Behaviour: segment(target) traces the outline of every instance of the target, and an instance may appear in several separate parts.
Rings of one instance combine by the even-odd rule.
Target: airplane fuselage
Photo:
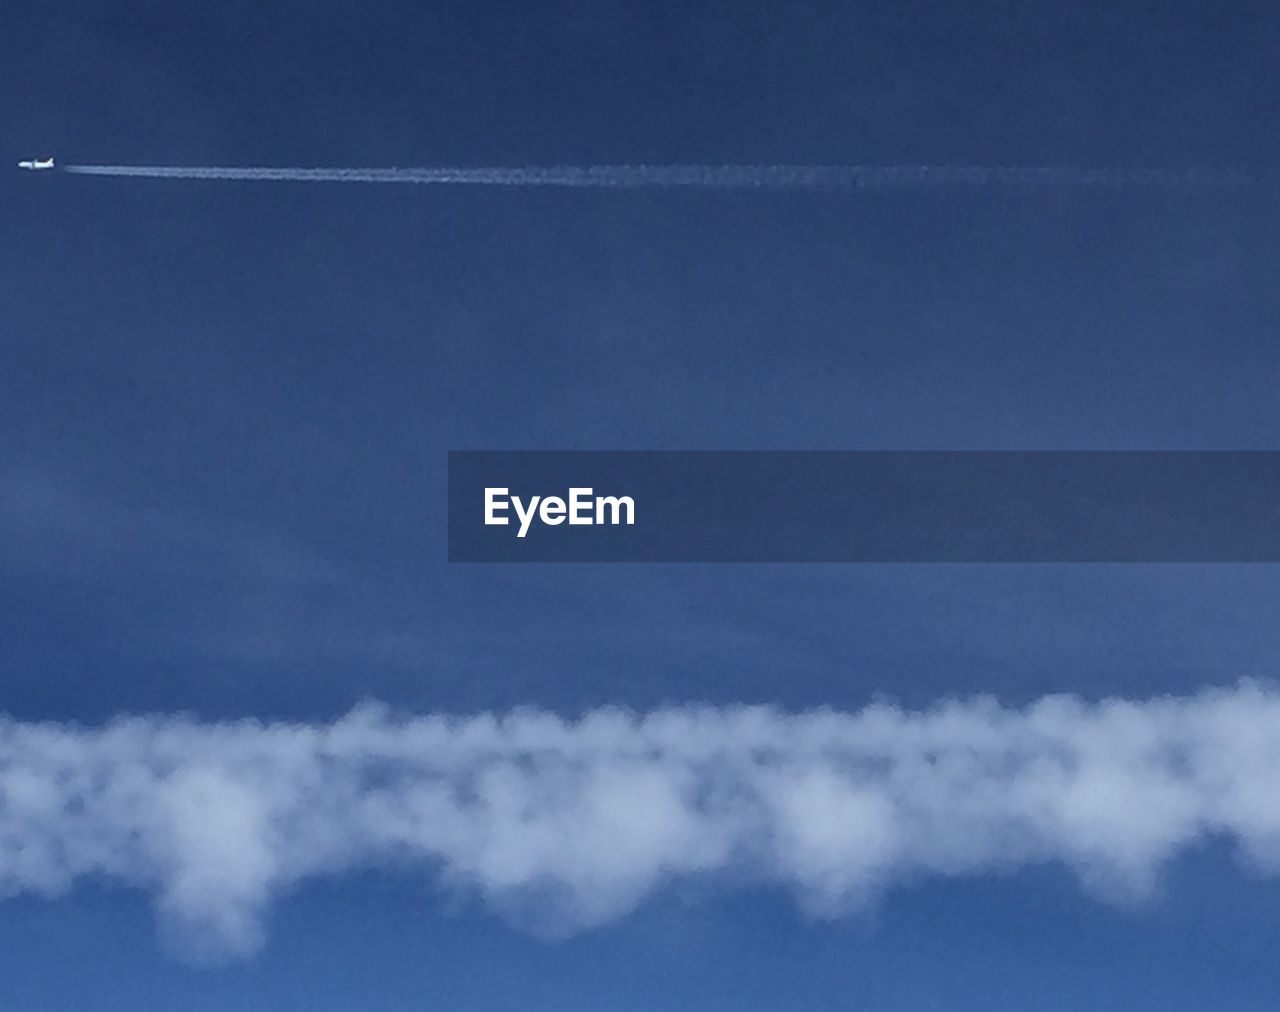
[[[33,171],[38,170],[45,170],[54,168],[54,159],[50,157],[45,159],[37,159],[26,161],[21,161],[17,164],[20,168]]]

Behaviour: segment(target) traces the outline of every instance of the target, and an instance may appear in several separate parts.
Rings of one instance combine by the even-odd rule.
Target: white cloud
[[[153,891],[160,915],[189,953],[208,956],[247,955],[262,943],[262,913],[273,897],[309,877],[374,865],[427,867],[450,887],[469,892],[522,920],[565,931],[621,916],[664,881],[702,877],[785,882],[807,908],[823,916],[854,910],[906,875],[972,875],[1053,860],[1072,867],[1087,889],[1115,899],[1139,898],[1153,889],[1165,860],[1211,835],[1229,838],[1249,864],[1264,872],[1280,871],[1280,690],[1248,684],[1181,699],[1090,704],[1055,696],[1018,711],[987,700],[949,702],[919,713],[878,705],[853,714],[825,711],[791,714],[765,708],[670,708],[639,716],[603,708],[571,722],[533,709],[500,716],[398,718],[366,706],[331,724],[202,723],[175,717],[128,717],[98,729],[0,720],[0,894],[60,895],[85,876],[104,877]]]

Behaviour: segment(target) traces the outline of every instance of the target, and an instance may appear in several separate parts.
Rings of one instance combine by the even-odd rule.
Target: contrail
[[[514,167],[336,168],[106,165],[67,165],[61,171],[83,175],[202,180],[424,184],[522,187],[603,188],[686,188],[788,190],[877,190],[979,187],[1089,187],[1094,188],[1251,186],[1273,180],[1273,174],[1237,169],[1088,168],[1061,166],[878,165],[813,166],[799,165],[622,165]]]

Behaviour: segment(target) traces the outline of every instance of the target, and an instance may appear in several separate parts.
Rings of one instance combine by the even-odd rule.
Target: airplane
[[[48,157],[44,159],[36,159],[28,161],[19,161],[18,167],[28,170],[41,170],[52,169],[54,166],[54,157]]]

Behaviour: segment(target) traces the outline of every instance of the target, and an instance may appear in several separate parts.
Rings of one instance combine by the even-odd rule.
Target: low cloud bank
[[[249,955],[262,943],[262,917],[271,899],[306,878],[368,867],[422,869],[453,888],[557,931],[589,927],[626,913],[661,883],[685,879],[786,882],[809,911],[834,916],[856,909],[899,880],[922,875],[975,875],[1055,860],[1073,868],[1086,888],[1111,898],[1138,899],[1153,888],[1165,860],[1215,835],[1230,840],[1246,863],[1262,873],[1280,872],[1280,689],[1250,684],[1191,697],[1090,703],[1054,696],[1020,710],[988,700],[948,702],[918,713],[879,704],[851,714],[824,710],[795,714],[758,707],[675,707],[639,715],[603,708],[571,721],[533,709],[501,715],[400,717],[368,705],[331,724],[207,723],[166,716],[127,717],[100,728],[0,720],[0,895],[59,895],[87,876],[150,889],[161,917],[189,953],[211,957]]]

